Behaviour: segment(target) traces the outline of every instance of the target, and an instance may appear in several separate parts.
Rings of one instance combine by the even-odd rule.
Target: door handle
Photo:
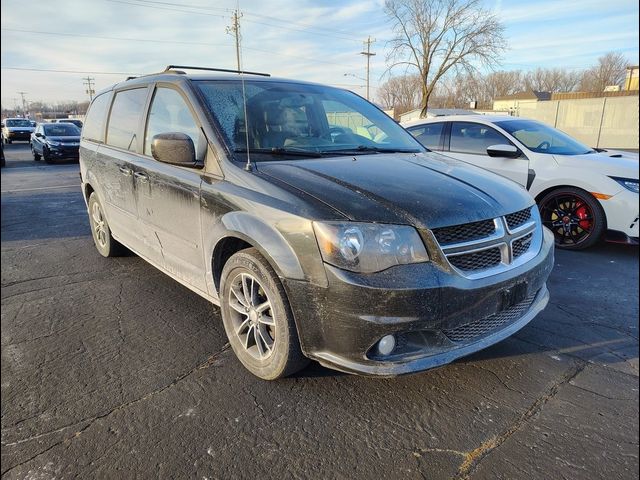
[[[131,176],[132,172],[132,171],[130,168],[122,166],[121,167],[120,165],[119,170],[123,175],[127,176]]]
[[[149,181],[149,178],[147,174],[143,172],[135,172],[134,175],[134,177],[138,180],[143,183],[145,183]]]

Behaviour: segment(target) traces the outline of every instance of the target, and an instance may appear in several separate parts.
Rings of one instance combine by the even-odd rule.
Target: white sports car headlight
[[[609,177],[611,178],[627,189],[633,192],[638,193],[640,192],[639,184],[639,180],[638,179],[634,179],[615,177]]]
[[[371,273],[381,271],[396,265],[426,262],[429,258],[423,242],[415,228],[410,226],[347,222],[330,222],[324,223],[314,222],[314,228],[322,256],[325,262],[346,270],[363,273]]]

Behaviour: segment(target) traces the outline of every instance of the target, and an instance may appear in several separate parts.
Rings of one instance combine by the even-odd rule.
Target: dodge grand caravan
[[[81,178],[94,242],[101,256],[116,256],[126,247],[191,290],[221,307],[222,319],[231,347],[244,366],[261,379],[275,379],[299,371],[311,359],[344,372],[390,376],[433,368],[496,343],[524,327],[548,304],[546,282],[553,265],[553,235],[542,225],[532,197],[522,187],[495,174],[428,151],[376,106],[348,91],[310,83],[271,78],[264,74],[184,74],[189,67],[169,67],[162,73],[129,79],[100,93],[93,100],[84,125],[80,149]]]

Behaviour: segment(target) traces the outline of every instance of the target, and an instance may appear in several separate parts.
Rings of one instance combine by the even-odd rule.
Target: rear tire
[[[101,255],[105,257],[112,257],[125,255],[127,251],[125,247],[113,238],[102,207],[95,192],[92,192],[89,198],[88,205],[88,209],[90,224],[92,235],[96,248]]]
[[[552,230],[554,234],[556,247],[569,250],[581,250],[591,247],[601,240],[607,228],[606,215],[603,208],[595,197],[587,191],[574,187],[562,187],[553,190],[545,195],[538,203],[543,224]]]
[[[304,368],[310,362],[302,353],[297,330],[284,288],[274,270],[254,247],[235,253],[225,264],[222,272],[220,293],[222,317],[225,330],[231,346],[240,362],[253,374],[264,380],[272,380],[288,376]]]

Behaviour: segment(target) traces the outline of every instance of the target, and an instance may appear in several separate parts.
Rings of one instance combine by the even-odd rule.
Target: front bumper
[[[437,367],[490,346],[511,335],[531,321],[547,304],[549,297],[546,281],[553,267],[553,235],[545,229],[544,240],[539,254],[527,263],[511,270],[485,278],[471,280],[431,263],[400,266],[372,275],[360,275],[326,266],[329,284],[326,289],[301,281],[284,280],[285,285],[297,324],[303,351],[309,357],[328,367],[347,372],[371,375],[392,376],[415,372]],[[523,297],[529,298],[526,309],[514,318],[476,336],[454,342],[444,333],[463,329],[468,325],[479,325],[486,319],[495,318],[514,305],[504,306],[505,292],[524,290]],[[376,354],[375,346],[382,337],[393,333],[398,339],[412,339],[411,348],[398,345],[399,352],[384,358]]]
[[[30,140],[32,132],[26,131],[10,131],[6,133],[6,135],[7,139],[12,140]]]
[[[606,239],[617,242],[637,244],[639,235],[639,210],[638,206],[639,196],[637,193],[625,189],[607,200],[599,200],[605,212],[609,233]]]
[[[48,146],[49,156],[53,158],[59,158],[57,159],[68,158],[72,158],[76,159],[79,158],[79,144],[72,146],[63,145],[57,146]]]

